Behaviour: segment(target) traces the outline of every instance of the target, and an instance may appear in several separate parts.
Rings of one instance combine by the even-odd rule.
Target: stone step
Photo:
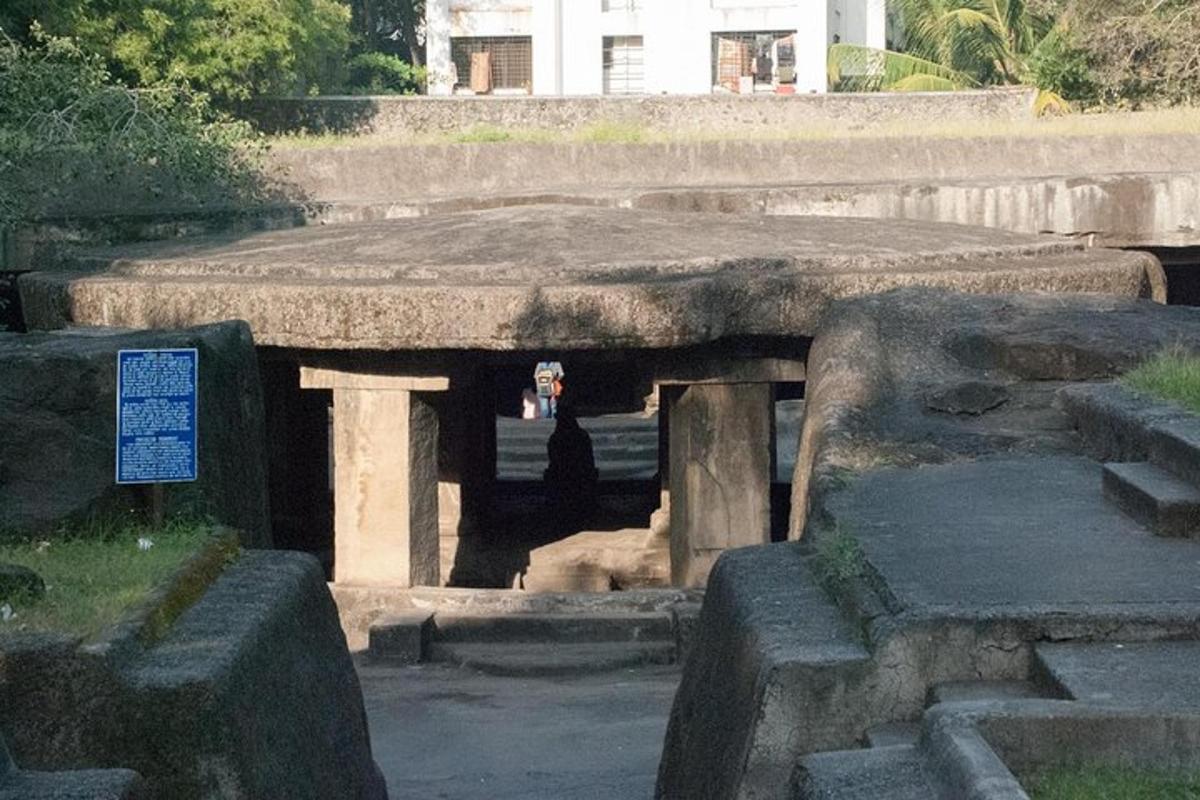
[[[916,722],[892,722],[871,727],[866,733],[866,743],[869,748],[877,748],[916,745],[921,735],[921,724]]]
[[[399,612],[384,615],[371,624],[368,631],[368,655],[373,659],[402,664],[414,664],[423,660],[435,632],[432,611],[415,611]]]
[[[674,634],[671,615],[666,612],[583,614],[557,613],[500,615],[478,614],[458,614],[438,612],[434,618],[433,642],[440,643],[567,643],[574,644],[612,642],[673,642]]]
[[[593,453],[597,464],[619,465],[631,463],[642,464],[649,462],[657,463],[658,449],[655,444],[653,447],[614,446],[609,448],[594,448]],[[517,448],[503,448],[498,455],[499,462],[508,465],[536,463],[544,467],[548,462],[548,455],[545,445],[539,446],[524,446]]]
[[[1182,418],[1161,422],[1153,427],[1153,436],[1151,452],[1151,461],[1194,487],[1200,487],[1200,421],[1194,414],[1188,414]]]
[[[653,462],[625,464],[613,466],[601,462],[597,464],[600,481],[619,481],[650,480],[658,473],[657,464]],[[501,463],[497,469],[497,481],[518,481],[542,483],[545,465],[509,465]]]
[[[1056,687],[1065,698],[1100,704],[1112,703],[1136,708],[1200,711],[1200,684],[1196,679],[1196,670],[1200,660],[1200,641],[1163,641],[1134,643],[1040,643],[1034,646],[1036,662],[1047,683]]]
[[[936,800],[941,797],[920,752],[915,746],[894,746],[860,750],[838,751],[809,755],[800,761],[797,773],[795,800]]]
[[[1200,490],[1160,467],[1147,462],[1105,463],[1103,471],[1103,489],[1105,496],[1126,513],[1161,536],[1182,537],[1200,537]]]
[[[369,595],[384,594],[395,601],[391,606],[397,610],[419,609],[445,614],[575,614],[594,613],[599,615],[628,613],[667,612],[678,602],[702,602],[704,590],[670,588],[634,590],[619,592],[578,593],[574,592],[533,594],[505,589],[475,589],[440,587],[414,587],[407,589],[391,590],[351,589],[346,591]]]
[[[1040,698],[1046,695],[1032,683],[1024,681],[963,681],[937,684],[930,688],[926,704],[930,706],[942,703],[985,702]]]
[[[141,777],[135,772],[124,769],[90,769],[56,772],[37,772],[14,770],[4,776],[0,776],[0,800],[148,800],[152,796]]]
[[[650,665],[667,665],[675,662],[675,645],[669,641],[647,642],[614,642],[561,644],[553,643],[435,642],[430,646],[428,660],[454,664],[493,675],[517,677],[547,677],[586,674]]]

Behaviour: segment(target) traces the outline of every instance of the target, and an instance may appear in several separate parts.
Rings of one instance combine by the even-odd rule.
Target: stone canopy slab
[[[75,259],[76,272],[24,275],[20,285],[28,325],[52,330],[74,324],[168,328],[234,318],[248,320],[260,345],[316,349],[498,350],[680,347],[735,336],[811,336],[830,301],[915,284],[973,292],[1082,292],[1165,299],[1162,267],[1149,255],[1086,248],[1079,242],[986,229],[908,221],[805,217],[788,218],[543,205],[457,213],[420,218],[144,244],[85,254]]]

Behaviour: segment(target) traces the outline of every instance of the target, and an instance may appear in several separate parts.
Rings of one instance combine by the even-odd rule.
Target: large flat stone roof
[[[1161,267],[1148,255],[1090,249],[1076,242],[989,229],[900,221],[818,217],[770,217],[538,205],[406,219],[138,245],[80,255],[78,272],[25,275],[21,283],[26,318],[32,327],[54,328],[72,324],[168,328],[232,318],[248,320],[259,344],[315,349],[571,349],[684,346],[736,335],[809,336],[830,300],[917,283],[976,292],[1019,291],[1093,292],[1129,296],[1161,295]]]

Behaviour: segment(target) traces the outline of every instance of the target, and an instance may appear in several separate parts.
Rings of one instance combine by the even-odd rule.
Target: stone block
[[[257,359],[249,328],[239,321],[179,330],[134,332],[104,328],[71,330],[59,333],[0,334],[0,475],[0,530],[27,537],[52,528],[65,518],[124,511],[145,504],[135,487],[114,486],[116,362],[119,349],[196,347],[199,351],[198,482],[170,486],[166,493],[167,509],[205,513],[244,533],[244,545],[269,547],[271,540],[266,487],[263,406]]]
[[[414,664],[421,661],[433,632],[433,612],[415,610],[410,612],[394,613],[380,618],[369,628],[369,653],[372,658],[381,659],[404,664]]]
[[[438,416],[419,393],[401,390],[334,389],[335,532],[334,579],[340,583],[402,586],[437,585],[440,579],[437,467]]]
[[[36,794],[26,784],[20,798],[179,798],[288,798],[292,800],[385,800],[387,790],[372,757],[360,686],[322,571],[316,559],[300,552],[244,551],[156,641],[136,648],[114,650],[82,648],[77,640],[55,635],[6,637],[0,643],[0,706],[7,740],[22,776],[43,779],[45,772],[62,775],[68,787],[82,775],[73,769],[98,764],[120,766],[141,775],[149,789],[146,795],[94,792],[90,794]]]
[[[524,589],[535,592],[580,592],[609,591],[613,589],[648,588],[670,585],[669,553],[666,539],[646,529],[624,529],[616,531],[585,531],[530,551],[528,568],[523,579]]]
[[[770,491],[775,449],[773,388],[768,384],[742,384],[738,385],[692,385],[674,398],[670,410],[670,542],[672,583],[677,586],[703,586],[716,559],[727,549],[770,542]]]
[[[1103,474],[1103,494],[1129,515],[1162,536],[1200,537],[1200,490],[1158,467],[1147,462],[1105,464]]]
[[[0,800],[151,800],[152,796],[146,784],[137,773],[123,769],[88,769],[53,772],[37,772],[15,771],[6,777],[0,777]]]

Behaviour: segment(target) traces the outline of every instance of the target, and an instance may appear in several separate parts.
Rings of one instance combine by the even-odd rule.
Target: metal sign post
[[[150,512],[155,526],[161,525],[164,517],[165,484],[196,481],[198,474],[197,446],[198,350],[190,349],[120,350],[117,362],[117,407],[116,484],[148,486]]]

